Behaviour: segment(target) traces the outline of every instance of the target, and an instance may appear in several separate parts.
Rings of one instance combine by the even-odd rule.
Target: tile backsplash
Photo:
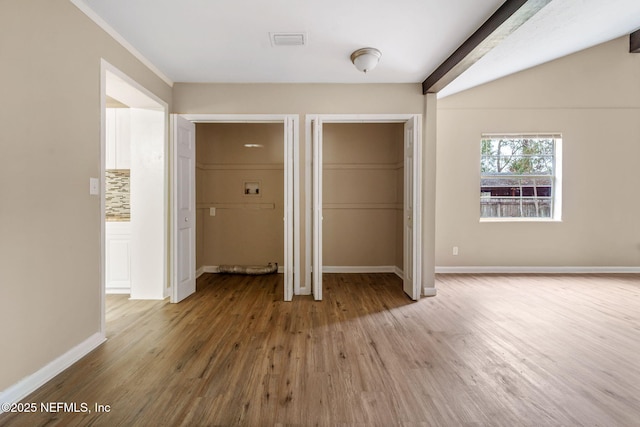
[[[106,221],[130,221],[130,169],[107,169],[105,176],[106,180],[105,185],[106,185],[105,198]]]

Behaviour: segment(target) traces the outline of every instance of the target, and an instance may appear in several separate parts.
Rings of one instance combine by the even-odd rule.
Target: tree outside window
[[[554,185],[556,174],[556,150],[561,137],[557,135],[498,135],[484,134],[481,140],[481,195],[480,210],[481,218],[552,218],[554,214]]]

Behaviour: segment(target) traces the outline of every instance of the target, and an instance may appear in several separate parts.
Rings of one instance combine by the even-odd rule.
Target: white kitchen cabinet
[[[130,149],[131,132],[130,115],[130,109],[126,108],[106,108],[106,127],[105,131],[106,141],[106,154],[105,159],[106,169],[130,169],[131,158]]]
[[[105,253],[106,257],[105,286],[106,293],[115,294],[130,294],[131,290],[131,222],[105,222]]]

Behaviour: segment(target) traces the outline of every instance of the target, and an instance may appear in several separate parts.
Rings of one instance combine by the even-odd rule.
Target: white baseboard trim
[[[201,267],[196,270],[196,279],[203,275],[205,273],[204,268],[206,267]]]
[[[403,270],[399,267],[396,266],[394,272],[400,279],[404,280],[404,274]]]
[[[435,297],[437,294],[437,290],[434,286],[433,288],[423,288],[422,296],[425,297]]]
[[[581,266],[543,267],[526,267],[522,266],[516,267],[484,266],[465,266],[449,267],[437,266],[434,273],[451,274],[636,274],[640,273],[640,267],[605,267],[601,266],[587,267]]]
[[[100,333],[95,333],[84,341],[49,363],[34,373],[24,378],[11,386],[0,393],[0,402],[5,403],[16,403],[33,392],[60,373],[75,363],[90,352],[106,341],[104,334]],[[0,408],[0,413],[4,412]]]
[[[215,274],[219,273],[219,266],[204,266],[196,270],[196,278],[200,277],[203,274],[207,273],[211,273]],[[277,273],[284,273],[284,268],[282,265],[278,265],[278,269]]]
[[[322,270],[324,274],[325,273],[396,273],[397,267],[393,266],[323,266]]]
[[[128,294],[132,293],[130,287],[113,287],[109,288],[105,288],[105,294]]]

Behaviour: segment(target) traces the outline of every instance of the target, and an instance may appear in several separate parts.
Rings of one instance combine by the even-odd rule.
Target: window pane
[[[481,148],[481,173],[486,174],[518,174],[541,175],[552,175],[554,163],[554,139],[528,138],[483,138]]]
[[[502,197],[496,197],[484,198],[481,198],[481,217],[488,218],[512,218],[516,217],[529,218],[550,218],[552,215],[552,202],[551,198],[536,198]]]
[[[555,135],[534,136],[520,135],[483,135],[481,142],[481,174],[480,203],[481,217],[518,217],[549,218],[553,216],[553,192],[555,157]]]

